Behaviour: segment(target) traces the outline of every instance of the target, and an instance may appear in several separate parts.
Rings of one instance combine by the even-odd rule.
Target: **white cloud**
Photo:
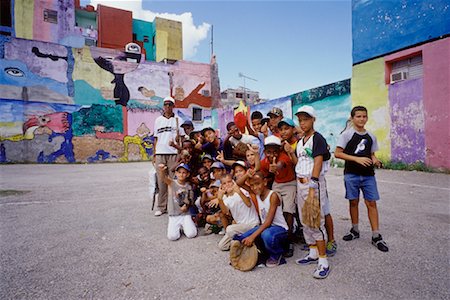
[[[180,15],[168,13],[156,13],[149,10],[144,10],[142,7],[142,0],[125,1],[111,0],[91,0],[90,3],[96,8],[97,4],[101,4],[112,7],[128,10],[133,12],[133,18],[151,22],[153,22],[155,17],[159,17],[182,22],[183,38],[183,59],[189,59],[195,56],[198,47],[203,40],[207,38],[209,29],[210,29],[211,25],[205,22],[198,26],[195,26],[192,13],[186,12]]]

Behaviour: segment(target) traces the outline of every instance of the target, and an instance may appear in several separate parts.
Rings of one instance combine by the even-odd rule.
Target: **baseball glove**
[[[250,271],[255,267],[258,260],[258,251],[256,245],[252,245],[251,247],[244,246],[240,241],[232,240],[230,248],[230,261],[232,266],[236,269],[243,271]]]
[[[320,226],[321,217],[320,212],[320,203],[317,195],[314,191],[314,193],[309,193],[307,199],[306,199],[301,211],[302,215],[302,222],[307,226],[311,228],[319,228]]]

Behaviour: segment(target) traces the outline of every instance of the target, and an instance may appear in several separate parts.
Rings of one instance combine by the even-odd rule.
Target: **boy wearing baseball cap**
[[[193,203],[193,199],[194,195],[192,187],[188,181],[190,174],[190,169],[187,164],[181,163],[175,168],[175,179],[170,178],[166,172],[168,167],[163,164],[159,164],[159,175],[167,185],[169,190],[168,209],[169,217],[167,239],[174,241],[179,239],[181,234],[182,229],[187,238],[194,238],[197,234],[197,229],[189,213],[189,208]]]
[[[331,157],[326,140],[322,135],[314,130],[314,125],[316,114],[314,108],[310,106],[301,106],[296,113],[301,128],[304,132],[304,137],[298,141],[296,150],[297,156],[297,163],[295,168],[297,179],[297,199],[299,212],[301,212],[301,219],[305,240],[309,247],[309,254],[305,257],[296,261],[297,264],[302,265],[317,263],[317,268],[313,274],[314,278],[321,279],[326,278],[331,270],[327,260],[326,247],[327,233],[325,229],[325,215],[329,214],[329,206],[326,187],[325,174],[328,164],[327,162]],[[308,215],[314,215],[316,220],[319,218],[318,222],[311,222],[305,217]],[[317,197],[318,201],[316,205],[313,199]],[[317,209],[318,214],[313,213],[314,209]]]
[[[294,215],[296,211],[295,200],[296,200],[297,186],[293,162],[282,148],[281,140],[273,135],[266,138],[264,152],[266,156],[261,162],[261,171],[267,176],[272,176],[274,179],[272,190],[280,195],[280,199],[282,204],[282,212],[288,226],[288,232],[289,244],[284,255],[285,257],[289,257],[293,256],[294,249],[293,242],[293,234]]]

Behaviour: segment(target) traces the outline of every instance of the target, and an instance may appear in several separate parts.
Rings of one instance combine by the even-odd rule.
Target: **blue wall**
[[[144,45],[144,48],[146,52],[146,60],[156,61],[155,60],[155,54],[153,50],[153,40],[154,32],[153,23],[136,19],[133,19],[132,23],[133,27],[133,33],[137,35],[136,36],[137,41],[141,41]],[[144,42],[144,36],[148,36],[149,40],[148,42]]]
[[[359,0],[352,0],[352,25],[353,47],[353,62],[354,64],[424,42],[437,38],[444,35],[450,34],[450,2],[447,0],[404,0],[399,1]]]

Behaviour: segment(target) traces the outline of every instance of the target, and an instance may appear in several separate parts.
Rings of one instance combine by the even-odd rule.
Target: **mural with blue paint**
[[[450,6],[448,0],[414,0],[388,1],[366,0],[352,0],[352,16],[353,58],[353,63],[355,64],[405,48],[447,35],[450,31]]]

